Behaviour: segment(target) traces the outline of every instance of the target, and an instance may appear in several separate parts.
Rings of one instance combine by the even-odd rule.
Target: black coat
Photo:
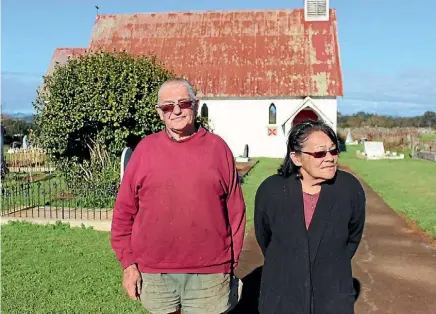
[[[302,185],[295,175],[285,178],[275,175],[268,178],[261,184],[256,194],[254,222],[257,240],[265,258],[262,275],[259,303],[259,313],[265,314],[354,314],[355,291],[353,285],[351,260],[359,245],[364,227],[366,198],[361,183],[352,175],[343,171],[338,171],[335,178],[322,185],[319,199],[309,229],[306,230],[304,215]]]

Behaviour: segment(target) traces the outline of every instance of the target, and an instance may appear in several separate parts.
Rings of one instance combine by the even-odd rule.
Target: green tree
[[[97,52],[70,59],[65,65],[56,66],[52,75],[44,77],[43,88],[39,90],[34,106],[36,110],[35,120],[39,130],[38,135],[41,144],[47,151],[54,161],[64,166],[70,163],[82,163],[91,158],[91,153],[94,143],[99,143],[106,149],[111,156],[119,156],[122,150],[126,145],[137,142],[140,138],[160,130],[163,126],[154,107],[157,102],[157,92],[160,84],[174,75],[151,57],[135,57],[124,52],[120,53]]]
[[[359,112],[355,114],[351,115],[343,115],[338,112],[337,119],[338,126],[343,127],[359,127],[374,126],[390,128],[397,127],[431,127],[436,125],[436,113],[432,111],[426,111],[422,116],[406,117],[395,117],[383,115],[373,114],[363,112]]]
[[[424,123],[426,127],[431,127],[436,125],[436,112],[432,111],[426,111],[423,116],[423,123]]]

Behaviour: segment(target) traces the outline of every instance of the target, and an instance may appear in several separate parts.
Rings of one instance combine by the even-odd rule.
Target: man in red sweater
[[[160,87],[156,109],[165,124],[164,130],[146,137],[136,146],[121,182],[114,208],[111,237],[111,244],[123,269],[123,286],[132,299],[140,299],[145,308],[153,314],[180,313],[181,307],[185,313],[219,314],[227,312],[237,304],[239,280],[234,276],[243,242],[245,230],[245,205],[232,152],[221,137],[195,126],[195,120],[199,103],[190,83],[182,79],[171,79]]]

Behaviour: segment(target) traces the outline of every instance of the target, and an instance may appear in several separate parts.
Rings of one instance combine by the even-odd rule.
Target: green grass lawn
[[[362,160],[356,158],[356,150],[361,146],[347,146],[347,152],[341,153],[340,162],[350,167],[358,176],[364,180],[395,210],[406,215],[411,220],[416,222],[429,236],[436,237],[436,163],[429,161],[413,159],[406,155],[404,160]]]
[[[436,134],[423,134],[419,137],[423,140],[436,140]]]
[[[246,205],[247,217],[247,232],[253,226],[254,208],[255,192],[256,194],[257,189],[264,179],[273,174],[277,173],[277,169],[278,169],[283,159],[259,158],[259,161],[243,180],[242,188]]]
[[[109,233],[77,228],[69,228],[65,225],[44,226],[13,222],[2,226],[1,283],[2,313],[115,313],[144,313],[143,309],[139,303],[131,301],[124,294],[121,284],[121,269],[110,247]]]

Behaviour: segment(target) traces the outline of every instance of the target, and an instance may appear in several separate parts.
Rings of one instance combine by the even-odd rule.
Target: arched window
[[[269,124],[274,124],[278,123],[275,121],[277,120],[276,117],[276,108],[274,104],[272,103],[269,107]]]
[[[206,104],[207,103],[203,103],[202,108],[201,106],[201,111],[200,113],[202,118],[204,118],[208,119],[208,108]]]

